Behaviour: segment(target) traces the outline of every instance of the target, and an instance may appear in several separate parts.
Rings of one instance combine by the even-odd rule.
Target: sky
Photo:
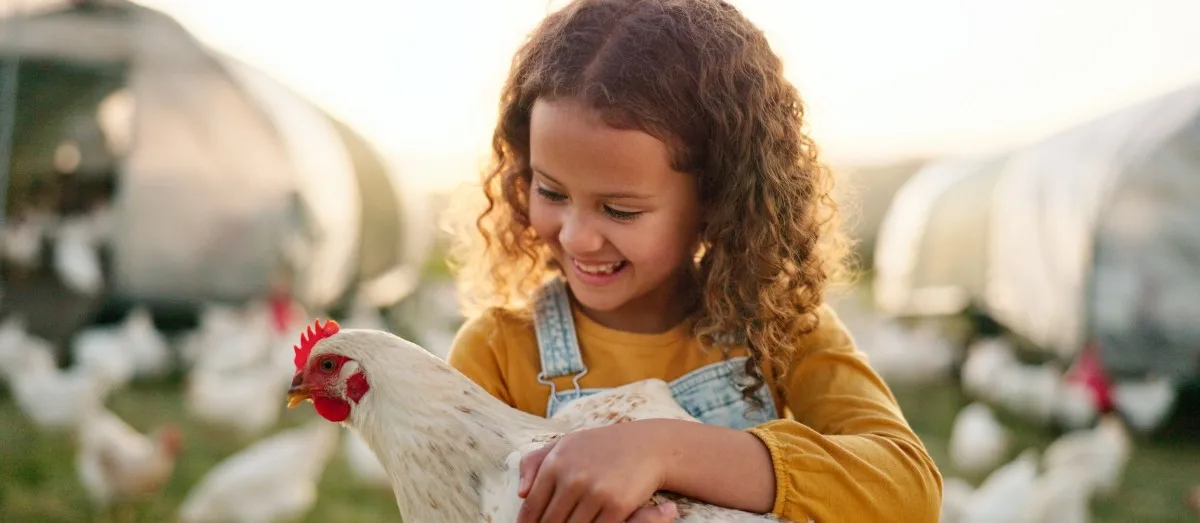
[[[832,163],[878,163],[902,158],[980,152],[1022,144],[1110,111],[1200,80],[1200,33],[1193,26],[1200,17],[1200,0],[866,0],[744,0],[732,2],[764,29],[808,105],[809,128]],[[203,41],[260,68],[362,130],[390,157],[418,173],[417,183],[438,189],[474,177],[489,143],[499,88],[515,47],[544,14],[561,3],[544,0],[441,0],[428,2],[364,0],[136,0],[174,16]]]

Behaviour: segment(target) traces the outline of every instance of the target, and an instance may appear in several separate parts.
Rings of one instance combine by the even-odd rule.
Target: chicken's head
[[[358,363],[348,356],[335,352],[323,351],[313,354],[313,349],[320,341],[331,337],[338,333],[339,327],[335,321],[329,320],[323,325],[318,320],[302,334],[300,344],[294,347],[296,371],[288,392],[288,407],[293,408],[306,400],[311,401],[317,413],[331,422],[340,423],[350,417],[351,403],[358,403],[370,388]]]
[[[161,447],[169,456],[176,456],[182,449],[182,434],[179,428],[174,425],[168,424],[159,428],[157,435]]]

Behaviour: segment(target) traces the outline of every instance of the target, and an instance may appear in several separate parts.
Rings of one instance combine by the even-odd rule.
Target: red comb
[[[312,326],[307,327],[306,332],[302,333],[299,346],[294,346],[295,354],[294,362],[297,370],[301,370],[307,361],[314,345],[319,341],[331,336],[339,331],[339,326],[334,320],[330,319],[322,326],[318,318]]]

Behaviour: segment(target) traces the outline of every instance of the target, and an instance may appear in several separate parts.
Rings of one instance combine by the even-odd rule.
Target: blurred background
[[[309,413],[283,410],[295,333],[315,314],[334,316],[345,324],[391,330],[443,355],[462,319],[444,260],[446,238],[437,224],[455,190],[470,190],[486,157],[500,87],[512,53],[536,22],[563,1],[535,0],[414,2],[239,0],[0,0],[0,382],[0,521],[194,521],[218,504],[265,514],[259,521],[397,521],[399,512],[377,462],[353,436],[306,441]],[[1200,64],[1200,3],[1189,0],[840,1],[741,0],[732,2],[764,29],[806,101],[809,128],[839,178],[839,196],[857,241],[858,279],[828,296],[887,382],[947,478],[943,521],[1051,522],[1195,521],[1200,518]]]

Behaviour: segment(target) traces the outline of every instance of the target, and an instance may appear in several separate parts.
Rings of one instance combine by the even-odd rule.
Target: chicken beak
[[[303,401],[311,399],[310,391],[307,386],[303,382],[303,378],[301,374],[296,374],[287,393],[287,408],[291,409],[302,403]]]

